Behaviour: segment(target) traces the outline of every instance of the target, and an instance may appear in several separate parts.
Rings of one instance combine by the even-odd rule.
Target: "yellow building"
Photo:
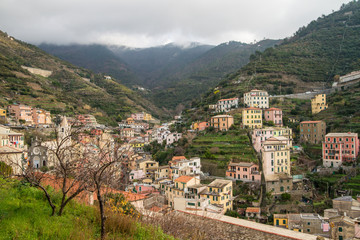
[[[153,160],[147,159],[149,160],[144,160],[137,163],[137,169],[142,170],[143,170],[144,173],[146,173],[153,170],[154,171],[159,167],[159,163]]]
[[[0,122],[1,120],[6,121],[6,110],[5,109],[1,109],[0,107]]]
[[[312,114],[316,114],[328,108],[328,105],[326,103],[326,94],[319,94],[312,98],[311,101]]]
[[[243,127],[248,127],[252,129],[257,128],[262,128],[262,110],[258,108],[250,107],[251,108],[246,108],[242,110],[242,121]]]
[[[225,131],[229,130],[229,128],[233,125],[234,121],[234,118],[230,115],[219,115],[211,117],[210,126],[214,127],[216,130]]]
[[[229,180],[216,179],[208,185],[206,189],[200,193],[200,197],[206,198],[210,200],[210,204],[212,204],[220,206],[224,209],[224,213],[227,210],[232,210],[233,205],[232,196],[232,182],[233,181]]]
[[[200,184],[200,179],[193,177],[183,175],[185,176],[181,176],[174,180],[174,185],[171,186],[169,185],[165,187],[165,194],[169,204],[171,208],[172,207],[174,206],[174,198],[184,198],[186,193],[188,192],[188,187]]]
[[[170,176],[170,166],[168,165],[164,166],[162,166],[158,167],[155,173],[155,180],[158,179],[169,178]]]
[[[286,214],[274,214],[274,226],[286,228],[288,228],[288,215]]]
[[[144,114],[143,120],[145,121],[149,121],[153,120],[153,118],[151,114],[145,113]]]

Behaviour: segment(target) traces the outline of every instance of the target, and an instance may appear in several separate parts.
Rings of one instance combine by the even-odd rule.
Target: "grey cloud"
[[[342,3],[349,2],[342,0],[246,0],[185,0],[181,1],[169,0],[73,0],[1,0],[0,5],[0,29],[22,40],[37,44],[43,42],[63,44],[72,43],[101,43],[118,44],[137,47],[143,47],[163,44],[169,42],[199,42],[215,44],[231,40],[247,42],[264,38],[283,38],[292,35],[297,29],[324,14],[329,14],[333,10],[338,10]]]

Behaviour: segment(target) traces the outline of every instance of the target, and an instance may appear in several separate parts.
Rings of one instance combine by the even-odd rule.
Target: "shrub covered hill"
[[[227,75],[228,76],[219,83],[218,89],[209,91],[202,100],[202,105],[211,104],[220,98],[236,96],[242,96],[243,93],[254,88],[259,88],[267,90],[271,94],[282,94],[295,92],[303,92],[326,87],[330,87],[336,75],[343,75],[355,70],[360,70],[360,1],[353,1],[347,4],[343,4],[339,10],[327,16],[322,16],[301,28],[291,37],[284,39],[282,43],[274,47],[270,47],[263,52],[257,52],[250,56],[250,62],[235,73]]]
[[[5,107],[9,104],[15,102],[26,104],[35,107],[39,107],[50,111],[54,114],[62,114],[71,115],[79,113],[87,113],[94,114],[100,123],[116,124],[116,120],[120,120],[131,112],[143,110],[150,112],[156,116],[164,116],[164,112],[159,109],[133,91],[111,79],[106,79],[103,75],[97,74],[85,69],[74,66],[48,54],[34,46],[15,39],[0,31],[0,107]],[[46,77],[31,73],[21,66],[36,68],[51,71],[51,75]]]

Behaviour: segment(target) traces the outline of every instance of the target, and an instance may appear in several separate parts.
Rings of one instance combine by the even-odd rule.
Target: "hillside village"
[[[299,131],[297,135],[291,127],[294,121],[289,118],[286,123],[282,109],[272,105],[272,99],[266,91],[254,89],[239,97],[223,99],[208,107],[208,117],[204,116],[203,121],[189,122],[188,114],[176,116],[174,120],[162,123],[146,112],[133,113],[115,127],[109,127],[98,123],[93,115],[79,115],[71,117],[51,115],[48,111],[21,104],[12,104],[0,110],[2,124],[0,128],[1,139],[0,146],[1,161],[10,166],[13,173],[22,175],[25,168],[30,167],[36,172],[51,176],[59,160],[55,150],[67,147],[58,143],[68,140],[70,145],[76,143],[76,149],[83,153],[89,153],[93,156],[101,155],[104,147],[118,145],[117,152],[121,157],[111,178],[115,181],[108,186],[125,196],[136,208],[139,212],[153,212],[166,214],[174,210],[197,213],[204,212],[224,215],[333,239],[347,239],[357,236],[360,220],[360,202],[359,191],[356,184],[358,171],[355,167],[359,158],[359,140],[357,132],[327,132],[326,121],[298,121]],[[320,93],[311,98],[311,113],[315,115],[328,109],[327,94]],[[219,147],[227,135],[236,133],[248,147],[229,142],[230,146],[235,144],[235,153],[229,154]],[[201,152],[192,151],[199,137],[204,144],[212,144],[218,140],[209,150]],[[330,187],[330,180],[336,177],[339,182],[354,182],[345,189],[339,187]],[[87,204],[94,204],[94,196],[87,189],[80,199]],[[211,167],[203,167],[214,162],[221,163],[222,171],[211,171]],[[320,154],[315,157],[309,156],[305,148],[316,148]],[[45,182],[56,188],[55,180],[48,176]],[[320,182],[328,184],[325,190],[317,187]],[[75,129],[77,134],[71,135]],[[166,157],[158,157],[165,153]]]

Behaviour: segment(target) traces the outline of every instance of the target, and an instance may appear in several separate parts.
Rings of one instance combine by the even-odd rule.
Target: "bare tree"
[[[92,184],[96,193],[99,205],[101,225],[101,239],[105,239],[105,223],[106,219],[105,212],[105,201],[104,196],[106,191],[112,191],[108,188],[111,186],[117,185],[121,175],[121,171],[123,156],[125,153],[125,151],[120,149],[120,146],[117,144],[112,142],[108,142],[102,145],[98,144],[99,148],[98,153],[89,155],[89,163],[88,168],[89,176],[91,176]]]

